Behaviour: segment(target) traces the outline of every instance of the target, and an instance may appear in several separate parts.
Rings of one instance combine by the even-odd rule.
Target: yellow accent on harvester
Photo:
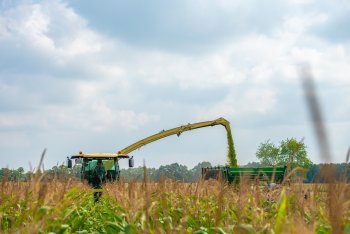
[[[109,159],[118,158],[116,159],[123,158],[129,158],[129,156],[128,155],[113,153],[86,153],[80,152],[80,153],[71,157],[72,159],[79,158],[85,158],[98,159],[102,159],[111,158]]]
[[[122,155],[127,155],[131,152],[141,147],[150,143],[169,136],[174,135],[180,136],[183,132],[192,130],[205,127],[218,125],[222,125],[225,127],[227,134],[228,148],[228,152],[227,156],[228,162],[231,167],[238,167],[236,156],[236,153],[233,141],[230,125],[229,121],[223,118],[219,118],[211,121],[200,122],[191,124],[183,125],[179,127],[167,130],[163,130],[160,132],[138,141],[117,152]]]

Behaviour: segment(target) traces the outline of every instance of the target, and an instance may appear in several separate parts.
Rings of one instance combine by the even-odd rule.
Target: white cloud
[[[71,59],[77,56],[87,55],[97,53],[101,50],[103,38],[93,31],[88,28],[86,21],[60,1],[56,0],[54,1],[44,1],[39,4],[23,3],[12,9],[5,11],[1,19],[1,34],[8,40],[17,41],[17,46],[22,47],[30,46],[38,52],[45,54],[48,58],[55,59],[60,62],[70,58]]]
[[[253,115],[258,114],[265,114],[269,111],[273,110],[277,101],[276,96],[276,91],[270,90],[266,90],[257,88],[248,90],[247,92],[242,92],[237,89],[233,89],[231,93],[227,96],[220,102],[210,106],[207,106],[203,108],[199,108],[198,112],[198,116],[210,118],[215,118],[219,116],[240,116],[249,114]]]
[[[53,129],[62,127],[73,126],[78,129],[92,129],[98,131],[105,131],[112,126],[117,126],[124,129],[137,128],[151,121],[153,117],[146,113],[139,113],[122,106],[123,99],[114,101],[116,105],[113,109],[108,107],[113,101],[113,96],[126,99],[130,91],[129,81],[125,77],[125,71],[121,66],[112,62],[105,62],[100,60],[109,49],[114,49],[118,54],[118,42],[112,41],[106,37],[97,33],[89,28],[86,21],[65,4],[60,1],[45,1],[38,3],[24,2],[4,12],[1,18],[1,34],[5,36],[0,40],[2,45],[16,43],[16,47],[29,48],[34,58],[36,53],[44,57],[46,64],[40,64],[44,70],[48,70],[48,75],[42,75],[39,66],[36,74],[30,74],[31,71],[15,70],[12,76],[27,77],[24,84],[13,82],[3,73],[0,77],[1,89],[5,91],[6,98],[12,97],[16,99],[20,96],[32,97],[28,111],[19,115],[18,113],[0,113],[0,127],[4,128],[33,127],[41,128],[46,127]],[[65,96],[70,92],[74,98],[69,101],[68,106],[54,105],[46,100],[53,95],[52,91],[57,92],[59,90],[57,96]],[[39,111],[31,111],[30,107],[34,108],[41,104]],[[35,90],[25,84],[35,83]],[[17,69],[21,69],[21,64],[17,64]],[[41,93],[41,89],[46,93]]]
[[[299,4],[303,5],[306,4],[311,4],[311,3],[315,1],[313,0],[288,0],[289,4],[293,4],[291,5],[296,4],[298,5]]]
[[[254,123],[260,124],[260,136],[264,134],[264,125],[277,125],[276,120],[283,118],[283,123],[295,124],[295,111],[301,109],[296,103],[301,102],[297,66],[303,60],[310,64],[317,80],[330,87],[342,87],[343,100],[336,109],[331,105],[327,106],[336,117],[346,114],[348,95],[344,94],[349,84],[350,44],[346,42],[334,44],[309,32],[313,27],[320,25],[332,18],[332,13],[327,14],[317,8],[307,12],[298,8],[284,9],[279,13],[286,12],[280,20],[256,30],[258,17],[252,16],[257,10],[244,1],[221,1],[217,3],[205,1],[185,4],[186,13],[181,22],[192,24],[173,31],[179,24],[166,17],[158,29],[163,37],[158,41],[157,34],[147,34],[145,40],[151,39],[153,46],[134,43],[125,39],[131,36],[136,40],[142,41],[133,27],[126,38],[117,34],[102,34],[100,28],[93,26],[92,18],[86,19],[67,3],[57,0],[34,3],[28,1],[19,2],[16,6],[2,11],[0,18],[0,47],[3,53],[0,57],[0,126],[12,140],[16,138],[29,148],[33,146],[32,135],[39,142],[44,142],[59,131],[61,138],[51,140],[63,147],[72,144],[71,136],[78,136],[81,144],[91,141],[89,135],[101,137],[92,143],[100,146],[112,141],[124,142],[124,138],[135,139],[167,126],[174,127],[183,121],[206,120],[221,116],[239,121],[236,126]],[[191,36],[182,41],[186,46],[168,37],[179,35],[186,31],[195,38],[186,45]],[[292,1],[293,7],[312,7],[312,1]],[[192,50],[184,51],[187,45],[200,44],[201,53]],[[0,147],[13,149],[16,145],[5,140]],[[193,35],[188,31],[203,23],[203,18],[207,21]],[[175,7],[173,15],[182,12],[183,3]],[[190,8],[193,4],[200,4],[193,17]],[[223,29],[218,26],[227,19],[228,23]],[[243,22],[244,30],[233,28]],[[171,24],[175,23],[174,28],[162,31]],[[57,158],[68,148],[55,153]],[[337,101],[338,93],[328,99]],[[212,21],[202,12],[210,12]],[[114,22],[109,22],[108,27],[115,29]],[[213,40],[206,40],[207,30]],[[239,10],[243,13],[236,17],[234,13]],[[246,144],[247,148],[257,147]],[[250,161],[256,160],[253,155]]]
[[[221,87],[227,85],[232,85],[240,83],[245,76],[233,66],[225,55],[226,54],[211,54],[202,56],[186,57],[186,56],[163,53],[158,53],[155,55],[146,52],[142,55],[148,59],[144,60],[138,61],[136,71],[138,76],[144,81],[151,84],[170,84],[184,89],[199,88]]]

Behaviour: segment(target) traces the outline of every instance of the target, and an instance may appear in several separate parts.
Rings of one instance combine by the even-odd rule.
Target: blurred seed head
[[[317,95],[313,77],[311,71],[309,64],[303,64],[300,69],[300,74],[303,86],[303,90],[304,92],[305,98],[309,112],[313,127],[317,140],[322,161],[331,163],[332,159],[330,151],[329,142],[326,129],[324,125],[320,106]]]

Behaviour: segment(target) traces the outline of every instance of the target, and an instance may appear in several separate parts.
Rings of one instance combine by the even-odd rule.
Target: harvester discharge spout
[[[180,136],[183,132],[192,130],[200,128],[218,125],[221,125],[225,127],[227,134],[228,148],[227,159],[230,167],[237,167],[236,151],[234,145],[229,121],[223,118],[219,118],[211,121],[200,122],[196,123],[189,123],[185,125],[167,130],[163,130],[160,132],[138,141],[126,147],[118,152],[118,154],[127,155],[133,151],[141,147],[150,143],[169,136],[174,135]]]

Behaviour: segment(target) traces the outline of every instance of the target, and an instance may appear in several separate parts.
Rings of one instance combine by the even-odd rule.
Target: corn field
[[[229,185],[216,180],[202,181],[195,183],[185,183],[167,179],[163,179],[158,183],[151,182],[146,179],[142,182],[125,182],[121,181],[105,184],[100,202],[94,203],[93,192],[90,187],[83,183],[72,179],[61,180],[57,178],[49,181],[45,179],[45,175],[35,176],[28,182],[19,182],[1,181],[0,204],[0,232],[5,233],[178,233],[350,233],[350,187],[347,183],[319,184],[310,184],[294,183],[289,185],[270,188],[264,185],[251,183],[243,181],[237,186]]]

